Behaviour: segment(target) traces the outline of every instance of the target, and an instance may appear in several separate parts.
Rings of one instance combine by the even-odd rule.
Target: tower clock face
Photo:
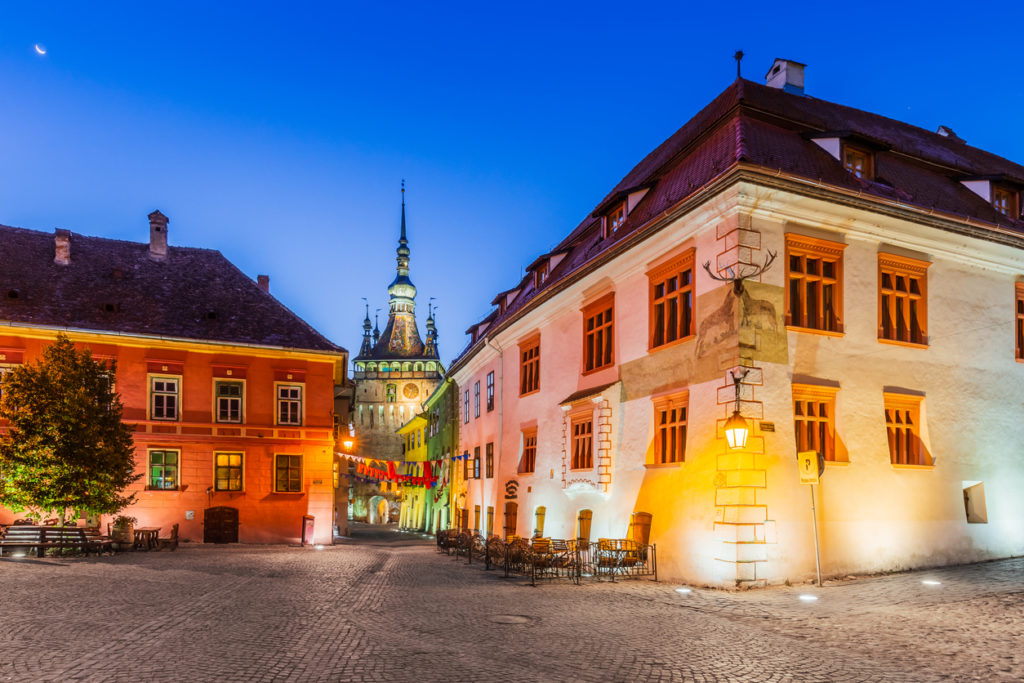
[[[409,383],[404,386],[403,391],[404,396],[408,399],[413,399],[417,397],[419,393],[419,389],[417,385],[412,383]]]

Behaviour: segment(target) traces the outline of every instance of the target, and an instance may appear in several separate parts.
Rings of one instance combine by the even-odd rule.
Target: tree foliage
[[[114,365],[106,366],[94,360],[89,350],[77,351],[66,335],[59,335],[55,343],[47,347],[38,362],[17,367],[3,376],[0,388],[0,417],[9,421],[8,433],[0,442],[0,503],[17,512],[27,511],[34,517],[57,516],[64,521],[72,510],[112,514],[133,502],[135,496],[122,493],[127,486],[141,478],[134,471],[134,449],[131,429],[122,422],[122,404],[114,389]]]

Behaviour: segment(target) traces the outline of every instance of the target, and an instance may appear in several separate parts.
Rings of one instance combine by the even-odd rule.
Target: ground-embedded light
[[[801,601],[810,602],[817,601],[818,599],[817,595],[806,594],[802,594],[798,596]]]
[[[676,592],[683,594],[688,594],[692,592],[693,591],[689,588],[682,587],[676,589],[675,588]]]
[[[941,585],[941,582],[940,582],[936,580],[925,579],[927,580],[922,580],[922,584],[936,586]]]

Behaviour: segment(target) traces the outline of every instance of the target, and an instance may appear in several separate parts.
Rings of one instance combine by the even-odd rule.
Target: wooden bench
[[[172,527],[172,530],[170,536],[166,538],[158,538],[158,546],[160,550],[169,549],[172,551],[176,550],[178,546],[178,540],[179,524],[175,523]]]
[[[0,542],[0,556],[5,550],[22,549],[27,553],[34,549],[37,557],[43,557],[47,549],[77,549],[86,554],[90,552],[102,552],[110,548],[109,539],[87,536],[85,529],[78,527],[63,527],[48,525],[16,525],[8,527]]]

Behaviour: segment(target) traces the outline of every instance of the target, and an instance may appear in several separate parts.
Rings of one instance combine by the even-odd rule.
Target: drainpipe
[[[496,469],[500,469],[502,445],[503,439],[503,403],[502,399],[503,383],[503,350],[500,346],[496,345],[493,339],[488,338],[486,344],[497,351],[499,355],[498,380],[495,397],[497,402],[499,422],[495,457],[496,461]],[[497,503],[497,496],[495,499],[495,516],[498,516]],[[502,524],[504,524],[504,512],[502,509]]]

